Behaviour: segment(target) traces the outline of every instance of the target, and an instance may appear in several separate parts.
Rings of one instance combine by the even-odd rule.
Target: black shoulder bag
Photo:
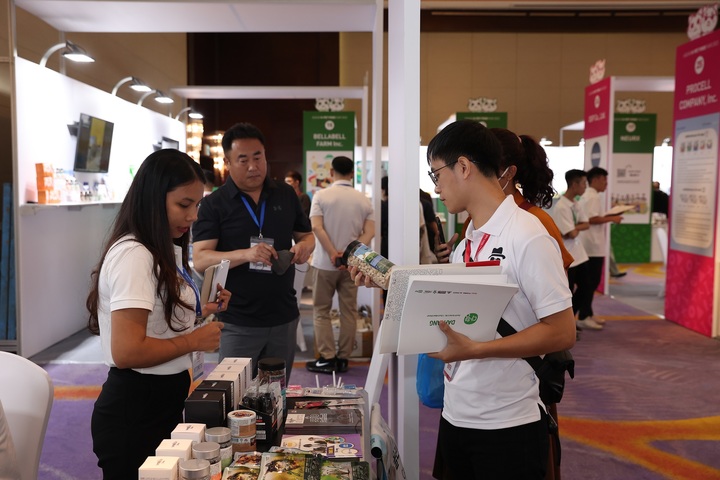
[[[569,350],[563,350],[558,352],[548,353],[542,358],[538,356],[524,358],[532,367],[540,381],[539,388],[540,397],[544,404],[548,405],[561,402],[565,383],[565,372],[567,371],[571,378],[574,378],[574,360]],[[498,325],[497,330],[503,338],[518,332],[505,320],[501,318]]]

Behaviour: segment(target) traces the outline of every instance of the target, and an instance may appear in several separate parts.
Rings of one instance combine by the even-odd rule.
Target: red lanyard
[[[476,261],[480,252],[486,244],[490,236],[489,234],[485,233],[480,241],[474,257]],[[470,247],[471,245],[469,240],[466,240],[466,246],[464,254],[464,260],[466,264],[473,261],[470,257]]]

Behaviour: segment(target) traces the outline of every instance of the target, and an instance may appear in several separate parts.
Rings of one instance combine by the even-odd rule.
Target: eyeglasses
[[[458,160],[454,161],[434,170],[427,171],[430,178],[436,187],[438,184],[438,177],[436,173],[444,168],[451,166],[458,162]]]

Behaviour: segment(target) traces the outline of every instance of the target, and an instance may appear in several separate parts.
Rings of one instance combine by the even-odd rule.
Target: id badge
[[[444,370],[444,374],[445,378],[449,381],[452,381],[455,374],[460,364],[460,360],[456,362],[450,363],[445,364]]]
[[[249,270],[257,272],[267,273],[271,273],[271,265],[267,265],[262,262],[249,262]],[[265,243],[271,246],[275,245],[274,244],[274,239],[266,237],[251,236],[250,241],[250,246],[251,248],[261,243]]]

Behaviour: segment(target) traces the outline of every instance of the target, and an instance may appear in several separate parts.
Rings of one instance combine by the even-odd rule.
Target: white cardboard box
[[[138,480],[178,480],[178,472],[179,458],[167,456],[152,456],[147,458],[138,471]]]
[[[186,438],[177,438],[173,439],[163,439],[156,449],[156,456],[162,456],[177,457],[183,460],[187,460],[192,458],[192,448],[193,440]]]
[[[171,433],[171,439],[190,439],[193,445],[205,441],[205,424],[193,423],[179,423]]]
[[[211,373],[227,373],[233,375],[237,375],[239,384],[238,390],[239,390],[240,399],[241,399],[248,387],[250,382],[245,375],[247,375],[245,366],[238,364],[223,364],[221,363],[215,367]]]
[[[244,366],[245,370],[245,383],[242,388],[246,391],[253,379],[253,371],[252,360],[251,358],[235,357],[226,357],[221,361],[219,365],[240,365]]]

